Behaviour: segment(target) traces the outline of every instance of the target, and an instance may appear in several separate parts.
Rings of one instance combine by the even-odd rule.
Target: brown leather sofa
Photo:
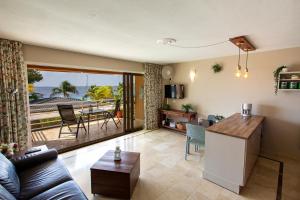
[[[30,154],[20,157],[12,162],[0,153],[0,199],[7,200],[25,199],[40,200],[54,200],[58,199],[71,200],[86,200],[87,198],[76,183],[75,183],[70,174],[60,159],[57,158],[58,155],[56,150],[51,149],[46,151]]]

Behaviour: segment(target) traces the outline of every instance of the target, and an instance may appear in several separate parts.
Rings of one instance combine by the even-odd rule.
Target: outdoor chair
[[[199,150],[199,146],[204,146],[205,142],[205,129],[203,126],[195,125],[187,123],[186,126],[187,130],[186,135],[186,143],[185,158],[186,161],[187,157],[187,156],[190,152],[190,144],[194,144],[195,146],[195,151],[197,151]]]
[[[61,125],[59,133],[59,139],[61,135],[62,134],[75,134],[77,139],[79,131],[79,128],[83,128],[85,131],[85,135],[87,131],[85,127],[84,122],[81,116],[77,118],[74,112],[74,110],[73,105],[68,105],[64,104],[66,105],[57,105],[60,116],[62,121],[61,120]],[[70,133],[62,133],[62,128],[65,126],[67,126],[69,129]],[[70,125],[75,125],[76,123],[77,127],[76,132],[72,132]]]
[[[118,124],[121,124],[120,118],[117,116],[117,112],[120,111],[120,100],[117,100],[115,105],[115,109],[112,111],[108,111],[104,113],[105,119],[104,117],[104,121],[101,127],[102,129],[105,124],[105,126],[107,130],[107,125],[110,119],[112,119],[116,127],[118,128]],[[117,123],[114,118],[117,117]]]

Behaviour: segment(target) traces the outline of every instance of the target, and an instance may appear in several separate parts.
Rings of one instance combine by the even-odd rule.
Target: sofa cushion
[[[20,184],[18,176],[14,165],[1,153],[0,154],[0,184],[9,192],[17,198],[19,196],[20,190]]]
[[[21,188],[19,199],[26,199],[31,198],[34,196],[52,188],[62,183],[67,181],[72,180],[72,178],[67,170],[59,159],[55,159],[42,163],[44,164],[36,165],[36,166],[29,169],[23,170],[19,172],[19,176],[20,180]]]
[[[17,171],[21,171],[34,166],[50,160],[56,159],[58,155],[57,151],[54,149],[48,149],[50,150],[41,151],[24,155],[16,158],[12,160],[12,162],[16,168]]]
[[[1,185],[0,186],[0,199],[3,200],[16,200],[16,198],[11,194]]]
[[[87,200],[86,196],[84,194],[78,186],[74,181],[68,181],[64,183],[63,183],[40,194],[31,199],[32,200],[46,200],[44,199],[51,200],[62,200],[66,199],[71,200]]]

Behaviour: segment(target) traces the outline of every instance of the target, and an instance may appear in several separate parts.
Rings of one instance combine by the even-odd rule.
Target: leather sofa
[[[75,183],[70,174],[60,159],[57,158],[58,155],[56,150],[50,148],[50,150],[29,154],[10,161],[4,155],[0,153],[0,199],[7,200],[25,199],[40,200],[54,200],[59,199],[82,200],[86,200],[87,198],[76,183]]]

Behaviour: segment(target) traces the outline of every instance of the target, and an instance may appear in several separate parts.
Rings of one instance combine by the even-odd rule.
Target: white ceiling
[[[0,0],[0,37],[22,41],[27,44],[31,44],[92,54],[145,62],[170,63],[237,54],[237,49],[230,42],[217,46],[199,49],[183,49],[156,44],[156,40],[167,37],[177,38],[177,44],[187,46],[204,45],[222,41],[235,36],[248,35],[250,39],[260,51],[300,46],[300,0],[294,0],[158,0]]]

